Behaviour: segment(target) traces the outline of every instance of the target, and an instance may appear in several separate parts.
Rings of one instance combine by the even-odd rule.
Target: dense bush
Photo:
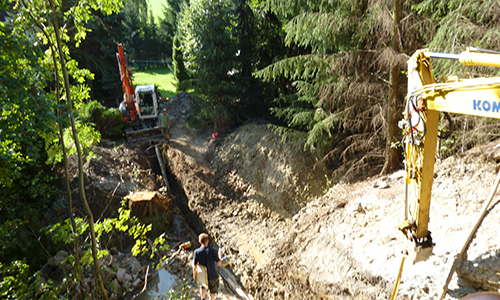
[[[125,126],[125,122],[123,122],[121,113],[118,108],[105,108],[96,100],[87,103],[82,105],[80,112],[82,118],[86,121],[94,124],[101,134],[103,138],[111,139],[115,139],[119,138],[123,136],[123,131]]]

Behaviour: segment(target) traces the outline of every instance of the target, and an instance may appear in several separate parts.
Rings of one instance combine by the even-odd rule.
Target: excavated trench
[[[192,230],[196,233],[206,232],[206,227],[205,225],[199,216],[195,211],[190,210],[188,203],[188,198],[180,182],[172,172],[168,163],[168,158],[167,161],[164,161],[166,176],[167,174],[167,180],[170,188],[169,192],[173,198],[174,204],[178,207],[185,219],[191,230]],[[150,147],[148,151],[147,157],[152,171],[158,176],[163,176],[158,158],[155,149]]]

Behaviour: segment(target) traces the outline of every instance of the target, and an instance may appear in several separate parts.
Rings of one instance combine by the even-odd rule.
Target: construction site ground
[[[407,239],[396,228],[403,218],[405,187],[403,170],[389,175],[369,178],[354,183],[330,184],[318,160],[295,141],[282,142],[282,138],[271,132],[263,121],[256,120],[243,125],[232,132],[212,139],[211,130],[195,130],[187,127],[184,118],[189,110],[190,95],[182,92],[161,106],[167,108],[172,120],[171,141],[162,148],[166,156],[172,203],[165,231],[170,238],[170,256],[182,241],[190,240],[195,244],[197,234],[205,230],[216,244],[223,243],[225,252],[231,260],[228,267],[242,288],[252,299],[390,299]],[[499,159],[498,143],[490,143],[436,163],[429,228],[436,244],[433,255],[429,260],[413,265],[408,259],[404,266],[398,299],[438,299],[456,255],[461,249],[485,202],[493,184]],[[104,210],[109,213],[118,207],[121,197],[137,189],[158,190],[163,184],[150,144],[133,145],[102,142],[101,147],[95,147],[96,158],[86,164],[89,200],[95,215]],[[495,204],[484,220],[468,250],[467,256],[452,279],[446,299],[457,299],[478,290],[500,290],[500,210],[496,196]],[[194,292],[198,291],[192,279],[191,267],[192,249],[181,252],[169,261],[169,270],[180,278],[187,278]],[[242,299],[223,287],[218,299]]]

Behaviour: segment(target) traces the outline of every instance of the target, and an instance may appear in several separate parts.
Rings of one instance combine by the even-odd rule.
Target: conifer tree
[[[212,123],[215,132],[223,129],[234,121],[232,112],[237,103],[235,96],[238,87],[234,84],[237,47],[230,30],[232,16],[229,3],[224,0],[197,0],[191,2],[190,6],[185,8],[181,14],[179,26],[182,33],[182,47],[186,54],[186,61],[193,71],[196,87],[195,92],[199,101],[198,105],[199,111],[193,114],[188,122],[201,125],[207,122]]]
[[[284,76],[291,79],[297,91],[291,95],[281,94],[281,107],[273,108],[273,113],[287,122],[289,129],[278,129],[282,132],[307,131],[307,148],[317,152],[326,166],[335,169],[341,164],[348,168],[335,171],[340,177],[353,178],[355,173],[370,169],[381,170],[385,160],[384,153],[388,128],[387,111],[387,99],[390,87],[389,76],[391,63],[399,62],[399,68],[393,73],[402,76],[400,71],[405,70],[407,54],[422,45],[423,41],[415,25],[415,15],[410,9],[411,1],[402,2],[402,35],[399,40],[399,45],[405,45],[400,54],[391,49],[393,19],[388,12],[392,11],[391,3],[384,1],[312,1],[300,2],[288,0],[283,1],[274,0],[267,2],[267,7],[285,20],[289,20],[285,28],[286,36],[285,41],[286,45],[296,45],[308,51],[307,55],[285,58],[259,71],[256,75],[269,81]],[[402,104],[401,92],[397,94],[397,111]],[[397,85],[405,86],[405,81],[401,79]]]
[[[475,1],[454,0],[450,1],[436,0],[424,0],[414,6],[415,10],[426,21],[425,27],[430,38],[427,48],[435,52],[454,53],[458,54],[472,46],[492,50],[500,51],[500,20],[498,16],[500,12],[500,4],[497,0]],[[439,141],[440,156],[444,157],[467,150],[480,143],[487,143],[497,138],[499,134],[499,121],[487,118],[450,114],[454,125],[450,128],[446,121],[439,125],[454,130],[449,138]],[[500,76],[500,69],[489,67],[465,67],[455,60],[432,59],[432,70],[436,79],[445,76],[455,75],[464,78]]]
[[[189,77],[185,68],[183,54],[181,50],[181,46],[179,42],[179,39],[177,35],[175,35],[173,41],[173,55],[172,53],[173,61],[173,68],[174,68],[173,72],[176,79],[177,89],[179,91],[184,90],[190,84],[188,83]]]
[[[181,5],[180,4],[182,0],[166,0],[163,6],[163,18],[160,22],[160,38],[164,40],[165,47],[169,49],[173,49],[173,39],[175,38],[177,30],[177,17],[180,10]]]

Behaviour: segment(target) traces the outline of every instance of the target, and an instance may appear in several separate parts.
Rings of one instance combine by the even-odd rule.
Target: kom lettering
[[[491,101],[483,100],[473,100],[473,109],[477,111],[481,111],[490,112],[490,111],[498,113],[499,111],[500,113],[500,102]]]

